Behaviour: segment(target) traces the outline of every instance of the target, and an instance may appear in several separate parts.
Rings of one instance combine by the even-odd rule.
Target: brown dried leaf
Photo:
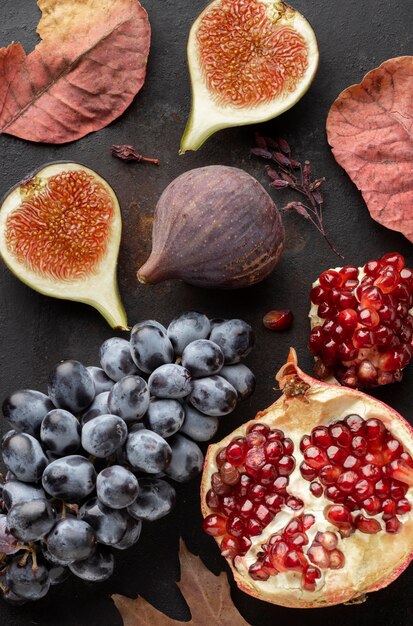
[[[400,231],[413,243],[413,179],[412,175],[413,157],[413,56],[392,58],[368,73],[360,83],[349,87],[341,93],[331,107],[327,121],[327,136],[337,162],[345,169],[353,181],[361,191],[373,219],[390,229]]]
[[[150,27],[147,14],[137,0],[37,0],[42,14],[37,30],[42,40],[27,57],[20,43],[0,49],[0,132],[37,142],[62,143],[74,140],[104,127],[124,112],[144,83],[150,42]]]
[[[188,622],[183,622],[189,626],[210,626],[214,625],[225,626],[248,626],[247,622],[243,619],[231,600],[230,589],[226,574],[222,572],[218,577],[213,574],[205,567],[200,558],[189,552],[181,539],[180,546],[181,579],[178,585],[186,600],[191,611],[192,619]],[[172,619],[160,612],[142,598],[132,599],[117,594],[112,596],[116,606],[122,617],[124,626],[170,626],[184,623]]]

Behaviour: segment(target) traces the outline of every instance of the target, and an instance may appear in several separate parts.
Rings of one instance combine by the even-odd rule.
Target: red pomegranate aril
[[[285,571],[285,559],[289,551],[289,548],[286,542],[281,540],[271,546],[270,551],[270,558],[272,563],[276,570],[280,572]]]
[[[394,335],[390,328],[380,325],[375,328],[374,333],[374,337],[376,342],[379,347],[388,347]]]
[[[236,467],[241,465],[244,463],[247,449],[245,438],[239,438],[234,440],[227,446],[226,451],[226,460]]]
[[[350,278],[345,281],[342,286],[342,289],[346,291],[354,291],[355,289],[359,284],[359,280],[356,278]]]
[[[310,483],[310,490],[314,497],[321,497],[323,493],[323,488],[321,484],[315,481]]]
[[[326,302],[322,302],[318,307],[317,312],[318,317],[325,319],[333,319],[337,313],[337,309],[333,306]]]
[[[240,475],[238,469],[228,462],[225,462],[220,469],[220,475],[224,484],[232,486],[238,483],[240,479]]]
[[[346,496],[340,490],[336,485],[331,485],[326,488],[325,493],[325,497],[330,500],[336,503],[344,503]]]
[[[266,436],[270,434],[271,430],[269,426],[263,423],[259,422],[254,422],[248,426],[247,430],[247,434],[251,433],[252,432],[259,432],[265,435]]]
[[[290,310],[272,310],[263,316],[263,325],[268,329],[274,331],[281,331],[286,330],[290,328],[292,324],[294,319],[293,314]]]
[[[353,489],[357,481],[358,477],[356,472],[350,470],[342,473],[339,477],[337,481],[337,486],[342,493],[349,494]]]
[[[351,442],[352,436],[350,431],[346,424],[338,422],[329,426],[329,432],[335,444],[343,448],[348,448]]]
[[[385,253],[381,258],[381,263],[394,266],[399,272],[404,268],[405,262],[405,258],[399,253],[397,252]]]
[[[293,471],[295,467],[295,461],[294,457],[285,455],[278,461],[277,469],[280,476],[283,477],[289,476]]]
[[[403,447],[401,443],[396,439],[391,438],[387,440],[384,444],[383,449],[383,456],[386,463],[387,463],[398,458],[403,451]]]
[[[248,491],[248,498],[253,501],[253,502],[258,503],[263,501],[267,493],[266,489],[263,485],[259,484],[252,484]]]
[[[359,294],[359,300],[361,308],[372,308],[378,311],[382,305],[383,301],[383,295],[381,291],[377,286],[368,286],[364,286],[357,288],[356,293]]]
[[[285,438],[283,442],[284,452],[284,454],[288,455],[292,455],[294,450],[294,446],[293,441],[289,438]]]
[[[307,552],[307,556],[310,561],[316,565],[324,569],[328,568],[330,564],[329,552],[321,545],[316,545],[312,544]]]
[[[327,338],[321,350],[321,352],[324,364],[329,365],[334,365],[337,360],[337,356],[338,344],[335,340],[331,338]]]
[[[365,421],[362,417],[357,414],[350,414],[343,420],[349,429],[353,434],[362,435],[364,434],[365,426]]]
[[[384,499],[388,497],[390,493],[390,481],[386,479],[381,479],[375,483],[375,495],[379,497],[380,499]]]
[[[409,289],[405,283],[398,283],[393,291],[393,295],[399,300],[405,302],[410,303],[411,290]]]
[[[366,432],[365,430],[365,436],[369,442],[381,442],[385,435],[386,429],[382,421],[374,418],[369,418],[365,423]]]
[[[220,547],[221,553],[225,558],[234,559],[237,555],[241,553],[240,547],[239,543],[235,537],[229,535],[225,535],[220,543]]]
[[[281,476],[277,477],[272,486],[271,491],[275,493],[283,495],[284,494],[286,494],[286,492],[289,482],[289,480],[287,476],[279,475]]]
[[[411,505],[409,501],[407,499],[403,498],[398,501],[396,505],[396,513],[399,515],[405,514],[411,511]]]
[[[342,267],[339,271],[340,276],[341,276],[343,281],[350,279],[357,279],[359,274],[359,271],[357,267],[349,265],[347,265]]]
[[[359,500],[364,500],[368,498],[373,495],[374,491],[374,483],[370,482],[364,478],[357,481],[354,487],[354,493]]]
[[[366,328],[358,328],[354,333],[352,340],[354,347],[358,349],[371,348],[374,344],[374,335],[372,331]]]
[[[333,549],[329,554],[330,560],[330,566],[329,564],[330,569],[340,569],[344,567],[345,563],[345,558],[344,553],[337,549]]]
[[[241,554],[245,554],[250,548],[252,544],[251,540],[248,537],[244,536],[238,539],[238,541]]]
[[[264,466],[266,461],[264,452],[262,448],[254,447],[248,450],[245,461],[245,470],[249,475],[253,476],[257,476],[260,469]]]
[[[340,311],[337,317],[337,322],[347,330],[349,334],[353,332],[357,326],[358,322],[358,318],[357,313],[354,309],[348,308]]]
[[[412,286],[413,280],[413,270],[409,268],[405,267],[400,271],[400,277],[402,281],[408,283],[409,286]]]
[[[360,457],[364,456],[366,453],[368,448],[368,444],[367,440],[363,437],[358,435],[353,437],[350,447],[352,452],[355,456]]]
[[[276,440],[274,441],[268,441],[264,446],[264,453],[266,460],[270,463],[274,463],[280,459],[284,452],[283,444],[280,441]]]
[[[401,318],[402,319],[406,318],[409,313],[409,308],[407,304],[402,302],[398,302],[397,304],[396,311],[397,316]]]
[[[274,513],[278,512],[284,504],[284,499],[281,495],[275,494],[266,495],[264,500],[266,505],[271,512]]]
[[[231,514],[236,511],[237,505],[237,500],[235,496],[234,495],[231,495],[227,496],[223,496],[222,501],[221,508],[224,513],[229,516]]]
[[[235,537],[240,537],[245,533],[245,528],[243,520],[237,515],[232,515],[227,519],[226,529],[228,534]]]
[[[219,469],[226,461],[226,449],[224,448],[217,453],[216,458],[216,463]]]
[[[374,464],[379,466],[383,466],[384,462],[383,456],[380,450],[380,449],[374,451],[370,450],[366,453],[365,458],[365,462],[368,464]],[[372,447],[377,447],[377,443],[376,445],[374,441],[369,444]]]
[[[398,282],[399,278],[399,274],[395,269],[390,266],[384,266],[380,271],[378,276],[374,282],[374,285],[378,287],[384,294],[388,294],[393,292]]]
[[[258,561],[250,565],[248,572],[250,576],[253,580],[262,581],[267,581],[270,575],[265,567]]]
[[[383,519],[389,519],[389,517],[391,517],[395,515],[396,511],[396,504],[392,499],[388,498],[389,499],[385,499],[382,503]]]
[[[356,528],[360,531],[367,534],[375,534],[382,530],[381,524],[375,519],[369,519],[361,514],[356,517],[355,522]]]
[[[383,354],[380,358],[379,362],[379,366],[385,371],[392,371],[403,368],[409,363],[411,356],[410,349],[405,345],[401,345],[400,347],[396,347]]]
[[[374,260],[370,261],[365,264],[363,269],[366,275],[375,277],[378,273],[382,266],[382,263],[378,260]]]
[[[359,459],[352,455],[348,455],[345,459],[343,463],[343,469],[348,470],[358,470],[360,467],[361,463]]]
[[[359,504],[357,500],[352,496],[350,495],[345,498],[344,503],[347,508],[352,512],[359,509]]]
[[[408,465],[403,459],[396,459],[390,463],[387,467],[387,475],[392,478],[404,483],[409,486],[413,486],[413,468]]]
[[[295,534],[290,537],[288,544],[296,548],[299,548],[303,546],[308,544],[309,540],[306,534],[302,532],[299,532]]]
[[[259,447],[266,443],[266,438],[265,434],[260,431],[252,431],[246,435],[246,444],[248,448]],[[248,456],[248,452],[247,450],[247,454]]]
[[[327,427],[320,425],[312,430],[311,436],[311,440],[314,445],[322,448],[326,448],[332,444],[332,440]]]
[[[326,300],[326,296],[327,292],[321,285],[317,285],[310,290],[310,298],[312,303],[316,304],[320,304]]]
[[[310,481],[317,477],[317,470],[314,470],[316,469],[310,467],[304,460],[300,465],[300,470],[301,474],[305,480]]]
[[[284,434],[281,430],[277,429],[272,429],[267,435],[267,440],[268,442],[273,441],[278,441],[282,442],[284,439]]]
[[[226,534],[226,527],[227,519],[221,515],[211,514],[204,518],[203,523],[203,529],[208,535],[215,536],[220,536]]]
[[[290,537],[294,535],[299,532],[303,532],[303,527],[301,518],[299,516],[298,518],[294,518],[290,520],[286,526],[282,534],[286,536],[286,537]]]
[[[364,360],[359,363],[357,369],[357,375],[360,385],[365,386],[375,386],[378,376],[378,372],[375,366],[368,360]]]
[[[219,496],[211,489],[207,491],[206,498],[206,502],[208,507],[212,510],[217,511],[220,509],[221,505],[221,501]]]
[[[273,517],[273,515],[268,508],[263,505],[264,504],[259,504],[254,512],[254,517],[261,523],[265,526],[272,521]]]
[[[400,455],[400,459],[404,461],[409,467],[413,467],[413,460],[409,453],[405,452],[404,452]]]
[[[313,445],[304,450],[304,457],[306,464],[315,469],[320,469],[325,465],[329,464],[328,457],[324,450]]]
[[[327,290],[332,288],[341,286],[342,278],[338,272],[334,270],[326,270],[320,275],[319,280],[320,285]]]
[[[318,477],[322,484],[326,486],[332,485],[336,484],[337,480],[341,473],[340,467],[331,465],[327,465],[320,469]]]
[[[259,480],[261,484],[267,486],[272,485],[275,479],[277,478],[278,474],[276,469],[273,465],[268,463],[263,466],[259,473]]]
[[[332,445],[327,448],[326,453],[329,460],[332,464],[337,465],[342,465],[347,455],[346,449],[340,448],[336,445]]]
[[[304,503],[301,499],[294,497],[291,496],[286,499],[286,505],[290,508],[295,511],[302,509],[304,507]]]
[[[273,565],[269,554],[265,554],[264,557],[260,557],[262,565],[263,568],[268,572],[270,576],[274,576],[278,574],[278,571]],[[261,553],[257,553],[257,557],[259,554]]]
[[[304,572],[302,582],[304,589],[308,591],[314,591],[316,588],[316,582],[321,576],[321,571],[317,567],[309,566]]]
[[[398,500],[402,499],[406,495],[408,488],[408,486],[404,483],[397,480],[391,480],[390,485],[390,495],[394,500]]]
[[[287,555],[284,562],[285,567],[289,570],[298,571],[302,571],[304,567],[302,556],[300,559],[300,553],[295,550],[291,550]]]
[[[245,498],[239,502],[238,505],[238,512],[241,517],[246,518],[250,518],[254,511],[254,504],[249,498]]]
[[[308,344],[310,351],[314,354],[318,354],[324,344],[325,339],[325,335],[323,330],[321,326],[318,325],[313,327],[311,331]]]
[[[337,352],[338,356],[343,362],[352,361],[356,359],[358,355],[358,349],[354,347],[353,342],[349,340],[341,343],[338,347]]]
[[[399,339],[404,343],[408,343],[412,337],[413,333],[412,329],[408,326],[405,324],[403,324],[398,334]]]
[[[366,512],[367,513],[371,515],[375,515],[381,511],[382,507],[382,501],[376,496],[372,496],[364,500],[361,504],[361,506]]]
[[[358,319],[359,323],[368,328],[373,328],[379,325],[380,319],[379,313],[375,309],[371,308],[366,308],[364,309],[360,309],[358,313]]]
[[[231,487],[223,482],[222,478],[219,472],[214,472],[211,477],[211,485],[213,490],[216,494],[220,496],[229,495],[231,492]]]
[[[324,513],[327,520],[334,524],[352,523],[352,518],[351,513],[349,509],[343,505],[339,504],[332,505],[328,505],[325,510]]]
[[[401,527],[401,523],[399,519],[395,516],[389,519],[385,522],[385,526],[386,532],[391,533],[397,533],[399,532]]]
[[[301,440],[300,443],[300,451],[303,452],[304,452],[304,450],[312,445],[312,441],[310,436],[306,435],[304,435]]]
[[[352,291],[343,291],[339,296],[336,302],[336,306],[339,311],[342,311],[346,309],[355,309],[358,304],[356,297]]]
[[[242,498],[246,496],[250,487],[253,483],[253,479],[249,476],[246,474],[242,474],[239,483],[235,486],[234,491],[234,492],[237,496]]]
[[[351,536],[355,531],[356,529],[353,523],[344,523],[342,524],[337,524],[339,533],[341,538],[347,538]]]
[[[336,548],[338,543],[338,538],[335,532],[327,531],[325,532],[317,532],[314,541],[322,545],[326,550],[330,551]]]

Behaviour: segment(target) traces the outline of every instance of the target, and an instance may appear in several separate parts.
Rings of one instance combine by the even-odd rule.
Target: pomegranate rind
[[[407,421],[391,407],[360,391],[318,381],[301,371],[298,366],[296,352],[292,349],[287,363],[281,368],[276,377],[283,395],[268,408],[258,413],[254,419],[245,423],[219,442],[210,446],[206,454],[201,486],[201,509],[204,517],[212,513],[206,503],[206,493],[210,487],[212,474],[218,470],[215,460],[217,452],[227,446],[233,438],[245,435],[248,426],[257,420],[274,428],[280,428],[294,441],[296,468],[290,478],[291,492],[305,501],[304,512],[316,514],[322,530],[338,530],[326,521],[323,512],[324,507],[331,502],[323,498],[313,498],[307,485],[300,475],[298,467],[303,458],[299,448],[299,442],[303,433],[309,433],[314,426],[339,419],[350,413],[357,413],[366,418],[374,416],[379,418],[403,444],[406,451],[413,455],[413,429]],[[413,559],[413,516],[411,512],[404,516],[400,532],[396,536],[385,532],[369,535],[358,532],[339,542],[338,548],[343,550],[347,564],[341,569],[324,571],[324,585],[312,593],[302,589],[299,578],[290,573],[272,576],[266,581],[255,581],[248,575],[248,568],[256,560],[255,556],[268,536],[281,529],[294,515],[290,510],[288,518],[279,513],[260,536],[251,538],[254,543],[245,556],[228,561],[238,587],[247,594],[270,603],[293,608],[319,608],[347,602],[367,593],[386,587],[402,573]],[[405,495],[413,503],[413,486]],[[218,545],[222,537],[215,537]]]
[[[187,55],[191,82],[192,98],[191,113],[181,141],[180,155],[190,150],[198,150],[209,137],[219,130],[230,127],[245,125],[267,121],[282,114],[296,104],[309,88],[317,71],[319,59],[319,52],[315,34],[311,26],[304,16],[281,0],[259,0],[266,7],[269,18],[273,24],[290,28],[298,34],[304,41],[307,47],[308,63],[305,73],[291,92],[282,94],[268,102],[246,107],[235,107],[228,104],[220,104],[208,88],[199,57],[197,35],[201,22],[210,10],[219,6],[222,0],[215,0],[206,7],[193,24],[188,38]]]
[[[10,190],[3,199],[0,208],[0,255],[8,267],[22,282],[43,295],[85,303],[96,308],[113,328],[128,329],[128,324],[126,314],[120,298],[117,282],[117,262],[122,230],[122,223],[120,207],[115,192],[106,180],[89,168],[82,164],[62,161],[44,165]],[[7,224],[9,216],[13,215],[27,198],[35,198],[37,190],[42,190],[49,179],[64,172],[83,171],[103,187],[111,201],[112,209],[108,225],[107,243],[103,253],[91,271],[79,278],[60,280],[31,268],[17,257],[10,248],[7,241]]]

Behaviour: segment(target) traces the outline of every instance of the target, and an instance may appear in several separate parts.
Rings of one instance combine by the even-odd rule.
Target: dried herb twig
[[[146,157],[139,153],[133,146],[129,145],[113,145],[111,148],[111,152],[113,156],[125,161],[129,161],[144,162],[151,163],[155,165],[160,165],[160,160],[158,159]]]
[[[325,181],[325,177],[312,179],[311,174],[311,167],[309,161],[305,161],[303,165],[292,157],[291,149],[286,140],[282,138],[274,139],[262,136],[257,133],[255,137],[256,146],[251,150],[251,154],[272,161],[272,165],[267,166],[266,172],[271,180],[270,186],[276,189],[290,188],[307,198],[309,205],[296,201],[290,202],[280,210],[289,211],[294,211],[311,222],[325,239],[330,247],[339,257],[343,258],[329,239],[325,231],[323,223],[323,198],[320,187]]]

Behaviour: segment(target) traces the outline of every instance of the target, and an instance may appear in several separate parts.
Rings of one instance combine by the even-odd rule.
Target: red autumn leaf
[[[373,219],[390,229],[400,231],[413,243],[413,179],[412,175],[413,151],[413,56],[390,59],[366,75],[360,84],[352,85],[341,93],[331,107],[327,121],[327,136],[337,162],[343,167],[360,190]]]
[[[42,40],[27,57],[20,43],[0,49],[0,132],[37,142],[62,143],[74,140],[104,127],[124,112],[144,84],[150,41],[150,27],[147,14],[137,0],[37,0],[42,13],[37,31]]]

